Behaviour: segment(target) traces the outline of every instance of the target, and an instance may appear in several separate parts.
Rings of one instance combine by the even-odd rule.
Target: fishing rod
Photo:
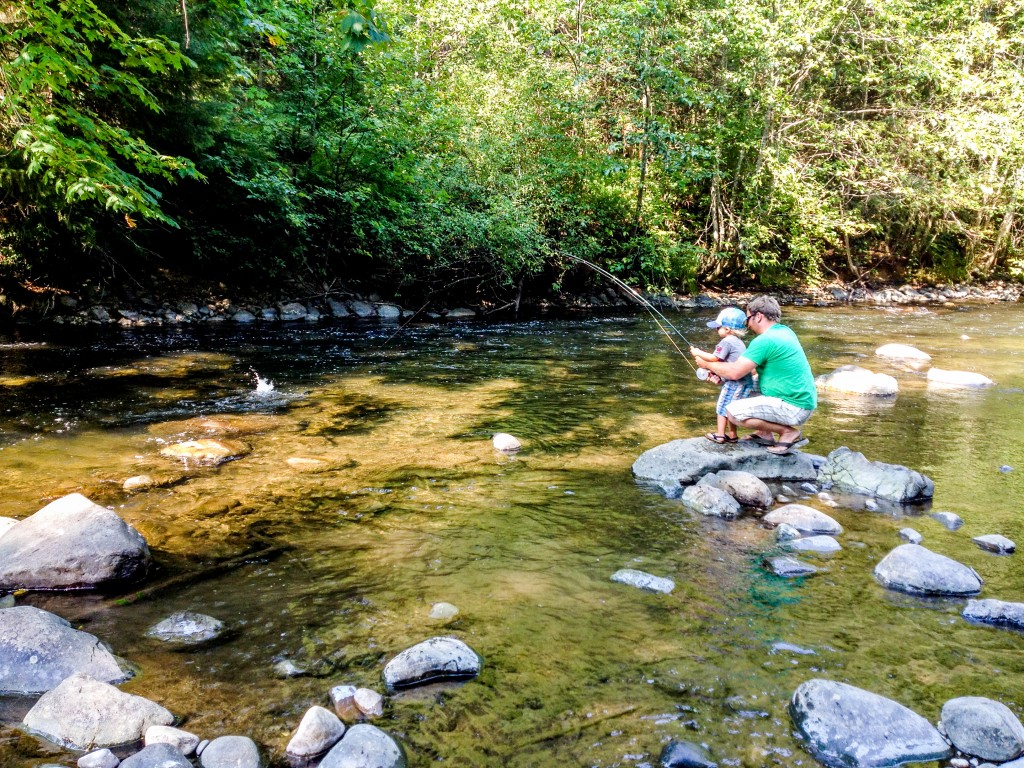
[[[689,357],[676,343],[667,329],[674,331],[689,347],[694,346],[654,305],[633,288],[607,270],[583,258],[570,254],[561,254],[568,258],[589,267],[599,274],[607,278],[626,292],[628,296],[639,303],[650,312],[655,322],[675,349],[696,373],[696,368],[690,361]]]

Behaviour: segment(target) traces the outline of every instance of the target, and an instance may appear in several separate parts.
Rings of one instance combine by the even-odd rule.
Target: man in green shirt
[[[800,427],[811,415],[817,406],[816,388],[808,360],[795,333],[780,322],[781,312],[778,302],[770,296],[762,295],[751,300],[746,307],[747,326],[757,334],[741,357],[732,363],[712,362],[695,358],[697,366],[710,370],[724,379],[737,380],[756,370],[761,395],[734,401],[727,406],[727,416],[732,423],[755,430],[753,434],[742,440],[765,444],[770,453],[785,455],[792,449],[806,444]]]

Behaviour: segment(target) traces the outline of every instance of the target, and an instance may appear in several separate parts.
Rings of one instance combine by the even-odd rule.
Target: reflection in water
[[[833,493],[837,506],[794,488],[795,499],[832,514],[844,527],[841,553],[816,561],[825,572],[801,581],[780,581],[760,565],[777,545],[753,516],[730,522],[695,518],[677,502],[634,484],[629,469],[639,452],[671,439],[704,434],[718,390],[697,380],[646,317],[492,325],[411,326],[401,334],[374,325],[120,332],[2,348],[0,432],[1,515],[24,517],[62,494],[77,491],[114,509],[144,534],[154,553],[157,569],[127,602],[116,595],[31,594],[17,599],[55,612],[102,639],[143,671],[123,688],[156,699],[204,738],[235,732],[254,736],[278,765],[291,732],[310,704],[326,704],[329,687],[345,682],[382,689],[381,668],[396,652],[435,634],[456,634],[485,658],[477,681],[395,695],[379,723],[407,745],[411,765],[598,766],[653,764],[670,737],[706,742],[722,765],[808,765],[810,760],[793,738],[785,706],[796,685],[812,676],[840,679],[895,698],[934,721],[944,700],[955,695],[986,695],[1018,708],[1021,635],[965,623],[958,604],[904,600],[878,587],[870,573],[908,524],[924,534],[926,545],[972,566],[987,580],[983,596],[1017,600],[1024,578],[1015,561],[979,551],[969,538],[987,532],[1024,540],[1018,505],[1024,471],[999,473],[1001,464],[1024,469],[1024,441],[1016,425],[1024,384],[1019,309],[1001,306],[907,314],[870,309],[785,310],[820,374],[851,363],[898,377],[901,391],[894,401],[828,395],[805,430],[817,454],[845,445],[874,459],[911,466],[936,480],[935,510],[957,511],[967,524],[950,533],[919,508],[864,510],[864,500]],[[929,392],[922,372],[906,371],[873,356],[887,342],[914,344],[944,368],[984,372],[998,383],[992,390],[959,394]],[[208,613],[233,627],[226,642],[184,653],[169,651],[144,633],[178,609]],[[186,467],[159,454],[165,445],[196,439],[240,440],[250,453],[216,467]],[[668,597],[638,592],[608,579],[624,566],[674,578],[678,588]],[[44,758],[37,741],[0,730],[0,764],[28,768]],[[514,433],[525,445],[513,459],[495,452],[489,440],[496,431]],[[706,317],[693,312],[672,319],[684,334],[700,337]],[[284,659],[308,671],[305,677],[278,679],[272,667]],[[432,621],[429,608],[444,600],[460,610],[450,621]],[[155,484],[127,494],[122,481],[145,473]],[[14,722],[26,702],[7,699],[0,716]],[[76,756],[52,749],[44,761],[70,764]]]

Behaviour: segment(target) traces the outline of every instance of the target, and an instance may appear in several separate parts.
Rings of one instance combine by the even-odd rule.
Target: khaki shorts
[[[814,411],[800,408],[786,402],[778,398],[763,395],[731,401],[726,407],[727,415],[733,419],[741,422],[752,418],[777,424],[795,427],[804,423]]]

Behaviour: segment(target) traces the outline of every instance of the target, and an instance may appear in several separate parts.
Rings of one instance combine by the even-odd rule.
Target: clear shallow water
[[[101,638],[142,670],[124,689],[159,700],[203,738],[236,732],[253,736],[276,764],[303,712],[343,681],[381,689],[380,670],[393,654],[434,634],[457,634],[485,658],[484,673],[467,685],[409,691],[391,698],[380,724],[404,742],[411,765],[651,766],[671,737],[706,742],[722,766],[815,765],[792,737],[786,704],[798,683],[815,676],[843,680],[897,699],[934,721],[944,700],[957,695],[990,695],[1021,713],[1022,635],[963,623],[960,602],[917,601],[882,590],[870,570],[898,541],[897,530],[911,524],[925,536],[925,545],[975,567],[987,582],[982,596],[1020,601],[1024,578],[1018,555],[1000,558],[975,548],[971,536],[997,532],[1024,543],[1020,510],[1024,472],[1024,441],[1017,421],[1024,405],[1024,311],[1001,305],[913,313],[869,309],[787,310],[787,321],[800,332],[817,374],[851,362],[898,376],[902,392],[893,404],[827,398],[805,430],[812,450],[823,454],[840,445],[923,471],[937,483],[933,509],[956,511],[967,525],[952,533],[914,508],[909,519],[807,500],[844,524],[843,551],[824,562],[827,572],[798,583],[767,576],[759,563],[774,541],[753,517],[728,523],[694,518],[678,504],[633,483],[629,466],[642,451],[671,439],[701,435],[713,426],[716,389],[699,382],[646,317],[407,328],[361,326],[184,330],[0,339],[0,515],[22,518],[63,493],[78,491],[114,508],[146,536],[158,564],[141,599],[125,604],[124,595],[32,594],[18,599],[56,612]],[[984,372],[999,383],[993,390],[963,393],[928,389],[923,373],[896,368],[872,356],[886,342],[910,343],[932,354],[937,367]],[[143,636],[148,627],[177,609],[208,613],[232,624],[235,633],[220,645],[186,653],[169,652]],[[218,468],[187,468],[158,455],[165,443],[211,435],[243,440],[253,452]],[[19,767],[76,759],[7,728],[0,731],[0,764]],[[607,580],[621,567],[639,568],[677,581],[670,596],[648,595]],[[697,345],[713,345],[702,314],[679,315],[679,328]],[[494,453],[489,437],[498,430],[518,435],[526,448],[513,459]],[[167,484],[130,497],[119,488],[125,478],[147,472]],[[271,667],[282,658],[310,668],[316,677],[277,680]],[[461,611],[447,626],[429,621],[430,605],[443,599]],[[323,471],[296,470],[288,458],[320,459]],[[8,699],[1,710],[11,719],[31,703]],[[771,652],[778,640],[815,653]],[[274,392],[257,394],[255,373],[274,384]]]

